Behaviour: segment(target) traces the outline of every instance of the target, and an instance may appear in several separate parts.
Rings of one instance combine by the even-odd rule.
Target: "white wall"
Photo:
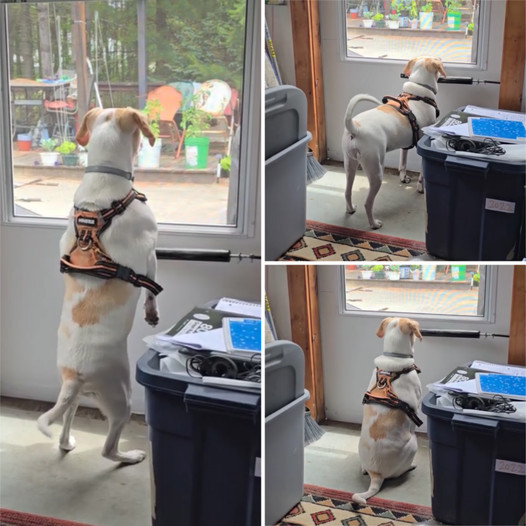
[[[385,95],[398,95],[403,82],[399,75],[403,68],[403,63],[395,61],[345,61],[341,59],[340,44],[340,2],[333,0],[320,0],[319,4],[325,107],[325,115],[328,155],[329,159],[342,161],[341,140],[343,129],[343,118],[348,102],[353,95],[360,93],[369,93],[381,99]],[[449,76],[470,76],[481,79],[498,81],[500,77],[501,56],[505,9],[505,1],[491,1],[490,12],[490,26],[487,67],[478,72],[475,68],[446,65],[446,71]],[[484,85],[472,86],[440,84],[437,100],[442,115],[465,104],[473,104],[490,107],[497,107],[499,85]],[[290,20],[288,13],[288,6],[273,6],[275,34],[272,35],[282,75],[288,79],[293,79],[294,64]],[[408,168],[412,170],[420,170],[420,160],[415,148],[409,151]],[[397,167],[399,154],[396,150],[386,156],[386,167]]]
[[[360,423],[362,416],[361,401],[373,370],[373,359],[382,352],[382,341],[375,336],[376,329],[385,315],[339,314],[339,267],[331,265],[318,265],[318,293],[320,316],[326,415],[328,419],[343,422]],[[416,362],[422,371],[420,378],[423,386],[440,379],[456,366],[477,359],[506,364],[508,339],[502,338],[477,339],[471,340],[428,337],[414,345]],[[510,310],[513,266],[498,266],[495,323],[482,323],[467,326],[459,323],[419,320],[422,328],[443,328],[470,329],[493,333],[509,334]],[[267,291],[273,312],[288,305],[288,288],[282,284],[284,268],[274,266],[268,270]]]

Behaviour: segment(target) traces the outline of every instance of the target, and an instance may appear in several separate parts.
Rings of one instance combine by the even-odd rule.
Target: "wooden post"
[[[323,84],[323,79],[321,61],[321,43],[319,23],[319,9],[318,0],[295,0],[290,2],[295,69],[296,86],[304,92],[307,98],[307,127],[312,135],[312,139],[309,144],[316,159],[323,162],[327,157]]]
[[[86,37],[85,8],[85,2],[73,2],[72,7],[73,20],[72,39],[76,65],[77,81],[77,97],[78,113],[77,117],[79,124],[88,109],[88,98],[89,94],[87,66]]]
[[[526,274],[526,265],[515,265],[514,269],[513,280],[512,299],[510,327],[510,335],[508,351],[508,363],[515,365],[526,365]]]
[[[138,0],[137,5],[137,17],[138,39],[138,100],[139,108],[144,108],[146,102],[147,92],[147,77],[146,54],[146,6],[145,4],[146,0]]]
[[[526,2],[523,0],[507,0],[506,7],[502,53],[501,72],[499,98],[499,108],[502,109],[516,111],[521,111],[521,106],[524,83],[525,61],[525,50],[526,42],[525,38],[526,24]]]
[[[323,375],[318,302],[316,276],[316,267],[312,265],[289,265],[287,269],[292,340],[303,349],[305,357],[305,386],[310,394],[310,399],[305,403],[311,412],[312,418],[317,422],[323,421],[325,417]]]

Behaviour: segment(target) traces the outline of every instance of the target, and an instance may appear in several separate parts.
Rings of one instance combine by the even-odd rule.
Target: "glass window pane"
[[[144,110],[155,123],[153,128],[160,139],[153,148],[143,141],[136,160],[135,187],[146,194],[159,223],[224,226],[238,224],[238,193],[247,186],[239,183],[239,160],[244,84],[246,0],[225,0],[210,3],[205,0],[161,0],[154,2],[139,0],[110,0],[87,2],[48,2],[7,5],[13,151],[13,188],[16,216],[36,216],[62,218],[67,216],[86,161],[86,152],[77,148],[70,157],[67,151],[84,113],[92,107],[131,107]]]
[[[486,267],[477,265],[381,265],[350,265],[345,268],[345,303],[347,311],[369,311],[390,313],[391,312],[427,315],[439,315],[476,317],[484,315],[485,285]]]
[[[346,57],[355,57],[408,60],[416,56],[433,56],[441,58],[443,62],[463,64],[477,64],[477,37],[479,30],[480,12],[478,0],[345,0],[346,22]]]

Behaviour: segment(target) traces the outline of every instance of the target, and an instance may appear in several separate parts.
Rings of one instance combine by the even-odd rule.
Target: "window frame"
[[[339,315],[347,316],[376,317],[384,317],[388,316],[405,317],[409,316],[417,320],[441,322],[446,322],[461,323],[464,325],[479,325],[482,323],[495,323],[496,318],[497,300],[497,292],[498,270],[497,266],[485,264],[484,295],[484,304],[483,313],[479,315],[461,315],[441,314],[402,312],[392,310],[386,311],[362,310],[351,310],[346,308],[345,266],[343,264],[336,276],[338,291],[338,309]]]
[[[454,68],[463,71],[467,74],[471,72],[475,72],[487,70],[488,66],[489,40],[489,24],[491,16],[491,1],[485,1],[479,3],[479,20],[477,50],[477,63],[471,64],[443,61],[444,65],[449,69]],[[346,12],[345,8],[346,0],[340,0],[339,17],[338,23],[339,29],[339,38],[340,58],[341,62],[348,63],[354,63],[397,64],[406,64],[411,57],[404,59],[394,59],[378,58],[354,56],[350,57],[347,54],[347,39]]]
[[[256,89],[261,84],[260,57],[261,14],[255,2],[245,0],[245,47],[243,59],[243,95],[241,101],[241,125],[239,172],[239,183],[237,195],[237,225],[200,225],[180,223],[158,223],[159,235],[171,237],[178,236],[189,236],[200,239],[213,238],[231,238],[240,239],[257,237],[258,214],[260,209],[257,202],[259,183],[261,178],[260,163],[261,147],[260,143],[261,99],[260,90]],[[11,4],[18,4],[17,0],[0,0],[0,104],[7,110],[0,115],[0,221],[3,226],[23,226],[65,229],[69,218],[58,218],[23,216],[16,216],[14,212],[14,191],[12,145],[10,124],[11,118],[9,76],[7,7]],[[79,0],[28,0],[28,3],[51,3],[59,1],[71,3]]]

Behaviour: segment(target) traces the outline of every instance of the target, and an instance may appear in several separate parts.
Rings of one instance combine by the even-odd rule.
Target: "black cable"
[[[505,150],[501,147],[499,142],[489,138],[486,138],[481,141],[477,141],[461,137],[452,137],[447,139],[446,145],[448,149],[455,151],[462,151],[481,154],[501,156],[505,154]]]

